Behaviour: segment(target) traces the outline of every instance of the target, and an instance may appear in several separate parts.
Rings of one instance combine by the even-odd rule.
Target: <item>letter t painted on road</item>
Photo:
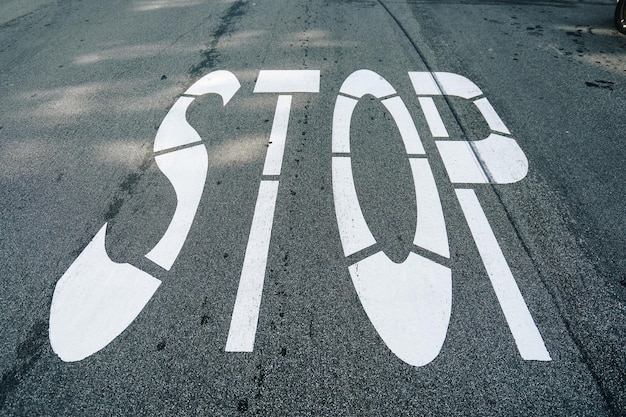
[[[279,94],[261,181],[242,270],[225,351],[232,352],[249,352],[253,351],[264,281],[279,181],[275,178],[280,175],[288,127],[292,97],[289,93],[318,93],[320,86],[320,70],[261,70],[254,88],[254,93],[275,93]]]

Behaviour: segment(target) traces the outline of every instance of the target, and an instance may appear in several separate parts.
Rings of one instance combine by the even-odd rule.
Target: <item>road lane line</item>
[[[450,257],[449,245],[444,216],[439,195],[434,177],[428,160],[421,158],[409,158],[412,173],[416,196],[417,213],[416,230],[413,243],[417,246],[448,258]]]
[[[332,153],[350,153],[350,134],[351,120],[353,112],[356,107],[358,100],[339,95],[338,94],[333,113],[332,136]]]
[[[450,136],[439,113],[437,109],[433,99],[430,97],[419,97],[418,99],[422,110],[426,119],[429,128],[433,137],[438,138],[446,138]]]
[[[229,352],[253,352],[265,276],[275,207],[278,192],[279,180],[268,178],[280,175],[284,153],[292,100],[292,95],[279,95],[264,165],[263,174],[254,214],[232,318],[225,350]],[[303,92],[318,93],[320,86],[320,70],[260,70],[254,90],[255,93],[292,93]]]
[[[332,174],[333,194],[336,215],[340,238],[345,256],[349,256],[377,243],[364,218],[358,199],[352,173],[351,157],[332,157]]]
[[[400,132],[405,148],[407,154],[412,155],[423,155],[425,152],[418,132],[411,116],[406,106],[400,97],[396,96],[388,99],[382,100],[382,103],[391,114]]]
[[[273,175],[275,176],[280,175],[286,139],[292,96],[288,95],[279,95],[276,110],[272,128],[263,171],[263,175],[269,176]]]
[[[524,360],[550,361],[551,359],[543,340],[536,326],[504,256],[473,189],[455,189],[456,193],[465,217],[499,302],[520,354]]]
[[[262,295],[265,274],[279,182],[274,180],[262,180],[260,186],[240,280],[225,351],[230,352],[249,352],[253,351]]]
[[[254,93],[290,93],[303,92],[318,93],[320,86],[320,70],[261,70],[254,88]]]
[[[488,100],[487,98],[480,98],[482,99],[475,100],[474,103],[488,124],[491,130],[497,132],[506,134],[510,134],[510,132]]]

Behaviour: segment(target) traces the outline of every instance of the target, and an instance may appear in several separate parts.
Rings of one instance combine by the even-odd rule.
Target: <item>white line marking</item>
[[[260,186],[240,280],[225,351],[230,352],[252,352],[253,350],[261,302],[273,221],[279,181],[262,180]]]
[[[436,184],[427,159],[409,158],[415,188],[417,207],[417,214],[416,231],[414,241],[415,245],[445,257],[450,257],[447,233],[446,229],[444,216]]]
[[[465,77],[458,74],[445,72],[436,72],[432,73],[426,72],[409,72],[409,77],[417,95],[450,95],[470,99],[482,95],[482,91],[470,80]]]
[[[492,133],[486,139],[469,142],[465,141],[436,141],[436,145],[442,158],[451,182],[456,183],[488,183],[505,184],[512,183],[522,180],[528,174],[528,161],[523,151],[514,139]],[[483,170],[483,165],[488,171]]]
[[[338,94],[333,115],[332,138],[332,153],[350,153],[350,131],[352,114],[358,102],[358,100],[339,95]]]
[[[419,97],[418,99],[423,112],[430,130],[433,137],[438,138],[443,138],[450,137],[438,110],[433,99],[429,97]]]
[[[473,102],[477,107],[487,122],[491,130],[501,133],[510,134],[510,132],[488,100],[487,98],[482,98]]]
[[[432,73],[428,72],[409,72],[408,74],[414,89],[417,95],[442,95],[441,91]]]
[[[400,97],[393,97],[382,101],[382,103],[392,115],[401,135],[407,154],[426,154],[419,135],[414,122],[406,106]]]
[[[472,81],[465,77],[456,73],[440,72],[435,72],[433,75],[437,81],[444,95],[447,95],[461,97],[466,99],[470,99],[482,95],[482,91]]]
[[[279,182],[275,180],[262,180],[260,186],[246,251],[228,337],[225,350],[229,352],[253,352],[262,295]],[[261,70],[253,92],[258,93],[272,93],[319,92],[320,78],[320,70]],[[292,99],[292,95],[280,95],[278,99],[263,171],[264,176],[270,175],[275,176],[280,175],[288,127]]]
[[[550,356],[507,263],[474,191],[470,189],[456,189],[456,194],[473,237],[509,327],[521,356],[525,360],[550,361]]]
[[[198,145],[154,157],[157,165],[170,181],[176,194],[177,204],[173,217],[165,233],[155,247],[145,256],[167,270],[171,268],[184,244],[195,216],[203,191],[208,169],[208,156],[204,145]]]
[[[292,96],[288,95],[279,95],[272,127],[263,171],[263,175],[279,175],[281,170],[289,120]]]
[[[435,141],[436,145],[444,163],[448,175],[452,183],[488,183],[489,179],[480,164],[469,142],[465,141]]]
[[[351,157],[332,157],[332,172],[333,194],[338,227],[342,244],[344,255],[348,256],[375,244],[376,242],[363,216],[359,203],[352,174],[351,161]]]
[[[482,95],[483,93],[478,86],[468,79],[461,75],[450,72],[435,72],[433,74],[437,80],[438,84],[441,86],[441,90],[445,96],[455,96],[470,99]]]
[[[320,88],[320,70],[261,70],[254,88],[254,93],[290,93],[303,92],[318,93]]]

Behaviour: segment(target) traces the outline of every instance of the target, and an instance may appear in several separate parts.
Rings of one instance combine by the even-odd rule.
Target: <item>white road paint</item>
[[[352,114],[359,100],[338,95],[336,101],[333,113],[332,142],[332,153],[350,153],[350,130]]]
[[[475,183],[484,184],[488,183],[507,184],[521,181],[528,173],[528,161],[524,153],[514,139],[495,134],[491,135],[485,139],[471,142],[461,141],[437,141],[436,145],[441,155],[448,174],[452,183]]]
[[[439,72],[427,73],[429,72],[409,72],[409,76],[415,91],[419,95],[444,95],[460,97],[467,99],[471,99],[482,95],[482,91],[471,81],[465,77],[455,73]]]
[[[414,366],[424,366],[436,358],[440,351],[446,337],[451,311],[451,272],[448,268],[411,252],[405,262],[397,264],[389,260],[383,252],[379,252],[349,267],[350,274],[361,303],[372,324],[389,349],[403,361]]]
[[[375,244],[376,242],[364,218],[359,203],[353,178],[351,163],[351,157],[332,157],[332,175],[333,193],[336,215],[340,238],[345,256],[349,256]]]
[[[503,312],[520,354],[524,360],[550,361],[551,359],[543,340],[537,328],[497,241],[474,191],[470,189],[457,189],[456,193],[465,217]]]
[[[447,130],[442,119],[433,99],[430,97],[419,97],[418,99],[422,110],[426,119],[428,125],[432,136],[436,138],[449,137],[448,131]]]
[[[299,92],[318,93],[320,86],[320,70],[260,70],[254,91],[256,93],[294,93]]]
[[[224,106],[229,102],[241,86],[240,83],[235,75],[228,71],[219,70],[210,73],[204,76],[187,89],[184,94],[188,95],[199,96],[214,93],[218,94],[222,97]]]
[[[208,166],[208,154],[203,144],[156,156],[155,160],[159,168],[172,184],[177,198],[177,205],[172,219],[165,233],[155,247],[145,256],[165,269],[170,270],[180,252],[189,232],[193,221],[203,192]]]
[[[423,155],[425,152],[419,135],[413,120],[406,106],[400,97],[395,97],[383,100],[382,103],[385,106],[392,116],[400,132],[407,154],[412,155]]]
[[[484,184],[489,182],[489,178],[484,171],[470,143],[466,141],[437,141],[436,144],[445,166],[449,178],[452,183],[461,183]]]
[[[450,256],[447,234],[444,217],[439,195],[430,165],[426,159],[410,158],[409,160],[413,176],[418,210],[417,215],[416,229],[414,241],[415,245],[445,257]]]
[[[480,98],[482,99],[475,100],[474,103],[477,107],[488,124],[491,130],[501,133],[509,135],[511,133],[502,121],[497,113],[490,103],[487,98]]]
[[[463,141],[437,141],[436,143],[443,160],[450,179],[453,183],[492,183],[501,184],[517,182],[525,178],[528,170],[528,162],[524,153],[514,139],[492,133],[485,139],[471,142]],[[482,91],[471,81],[461,75],[442,72],[429,73],[425,72],[408,72],[415,91],[419,95],[445,95],[471,99],[482,95]],[[492,130],[509,135],[509,131],[486,98],[473,101]]]
[[[514,139],[497,134],[511,134],[486,98],[481,98],[473,101],[492,131],[497,133],[492,133],[485,139],[471,142],[465,141],[437,141],[436,144],[452,183],[491,183],[502,184],[520,181],[528,174],[528,162],[524,153]],[[542,338],[533,320],[478,200],[472,189],[458,189],[456,193],[486,269],[521,355],[526,360],[550,361],[550,357]],[[472,82],[459,74],[441,73],[410,72],[409,75],[416,93],[421,96],[446,95],[472,99],[482,95],[481,90]],[[441,128],[441,118],[437,114],[430,97],[419,97],[420,102],[434,137],[447,136]]]
[[[366,313],[383,341],[400,359],[413,366],[425,366],[437,356],[445,339],[450,318],[452,297],[450,269],[412,252],[403,263],[395,264],[381,251],[349,266],[349,270],[359,298]],[[395,97],[382,100],[397,125],[408,155],[413,175],[417,203],[415,244],[440,255],[450,257],[444,217],[434,179],[427,160],[409,157],[413,154],[425,154],[424,149],[412,118],[400,97]],[[365,220],[359,203],[352,172],[350,156],[336,156],[332,156],[332,174],[333,194],[339,232],[345,257],[349,256],[375,244],[375,240]],[[373,71],[359,70],[348,76],[341,88],[341,92],[358,98],[368,94],[381,98],[395,94],[394,87]],[[332,151],[348,154],[350,149],[350,120],[357,101],[338,96],[334,112],[332,141]]]
[[[105,245],[106,223],[62,277],[55,288],[50,316],[50,341],[53,349],[64,362],[81,360],[106,346],[127,328],[148,302],[160,284],[159,280],[131,265],[113,263],[107,255]],[[208,157],[205,147],[201,144],[182,149],[175,148],[200,142],[201,138],[186,120],[186,112],[194,97],[180,97],[171,108],[158,129],[154,145],[154,152],[175,150],[155,157],[157,165],[171,182],[177,197],[176,210],[166,232],[157,244],[146,256],[164,269],[169,270],[178,256],[190,229],[202,195],[208,167]],[[203,77],[187,90],[188,94],[218,93],[222,98],[225,106],[240,87],[239,80],[229,71],[216,71]]]
[[[413,253],[401,264],[392,263],[384,253],[379,252],[350,266],[349,271],[363,307],[382,340],[400,359],[414,366],[425,366],[437,356],[445,340],[451,312],[451,271],[443,265]],[[456,190],[472,233],[522,357],[528,360],[550,360],[549,355],[480,206],[472,190]],[[436,141],[450,179],[454,183],[506,183],[518,181],[526,176],[529,163],[514,139],[492,133],[485,139],[473,142],[461,141]],[[450,256],[445,221],[434,177],[427,159],[409,157],[416,192],[417,214],[415,245],[445,257]],[[340,237],[345,255],[349,256],[375,243],[362,214],[352,176],[350,155],[332,157],[334,201]],[[417,95],[452,95],[471,100],[483,94],[474,83],[459,75],[448,73],[409,73]],[[361,70],[349,75],[340,92],[358,98],[366,94],[382,97],[395,94],[394,88],[374,72]],[[350,154],[350,120],[357,101],[339,95],[334,112],[332,146],[334,153]],[[410,114],[398,96],[382,100],[398,125],[408,154],[424,154],[421,143]],[[433,137],[448,137],[448,133],[431,97],[418,97]],[[493,131],[509,133],[486,98],[473,101]]]
[[[277,105],[272,128],[263,171],[263,175],[272,175],[276,176],[280,174],[283,158],[290,112],[292,97],[285,95],[280,95],[278,99]]]
[[[332,138],[332,186],[339,233],[345,257],[377,244],[362,214],[353,178],[350,153],[350,129],[352,114],[360,98],[368,94],[380,99],[395,121],[407,152],[415,188],[417,209],[414,245],[442,257],[450,256],[445,220],[435,180],[428,159],[421,157],[425,151],[411,115],[391,84],[372,70],[359,70],[348,76],[342,85],[338,96],[333,115]],[[450,268],[412,252],[403,263],[395,264],[382,251],[354,263],[348,269],[363,308],[383,341],[400,359],[413,366],[424,366],[436,358],[446,338],[452,303],[451,274]],[[130,325],[154,294],[162,282],[132,265],[114,263],[106,254],[106,223],[56,284],[50,315],[50,340],[53,349],[63,361],[79,361],[105,347]],[[231,352],[251,352],[254,347],[279,184],[292,100],[291,93],[303,92],[318,93],[320,86],[320,71],[261,70],[253,92],[279,94],[265,161],[225,350]],[[220,94],[225,106],[242,86],[230,71],[214,71],[197,81],[175,103],[165,117],[156,135],[154,147],[156,164],[173,185],[177,199],[176,211],[164,235],[146,257],[167,270],[171,269],[186,240],[202,195],[208,167],[208,156],[199,136],[186,120],[186,112],[196,96],[211,93]],[[433,137],[446,139],[448,132],[431,96],[450,95],[472,100],[493,132],[487,138],[473,142],[441,140],[435,142],[452,183],[512,183],[525,178],[529,163],[515,140],[505,136],[510,133],[487,99],[473,82],[458,74],[444,73],[410,72],[409,76]],[[520,354],[524,360],[550,361],[550,356],[473,190],[457,189],[456,194]]]
[[[156,135],[153,150],[157,152],[173,148],[198,142],[202,140],[194,128],[189,125],[186,119],[186,111],[195,98],[193,97],[180,97],[172,107],[160,125]],[[184,94],[199,96],[210,93],[214,93],[218,94],[222,97],[224,106],[228,103],[240,87],[240,83],[234,75],[227,71],[215,71],[203,77],[191,86]]]
[[[145,256],[165,269],[169,271],[177,258],[187,237],[198,207],[201,198],[208,169],[208,154],[203,144],[157,156],[155,160],[159,168],[170,181],[176,194],[177,204],[173,217],[165,233],[154,248]],[[194,128],[190,126],[186,119],[186,111],[195,98],[180,97],[165,117],[157,132],[154,145],[154,152],[156,152],[202,141],[200,137]],[[204,76],[196,82],[187,90],[186,94],[197,96],[212,93],[219,94],[222,98],[224,106],[229,102],[240,87],[239,81],[231,72],[222,70],[210,73]]]
[[[249,352],[253,350],[262,294],[273,221],[279,181],[261,181],[245,257],[225,350],[229,352]]]
[[[107,224],[105,224],[59,280],[55,288],[50,312],[49,335],[52,349],[65,362],[79,361],[104,348],[128,327],[141,311],[151,298],[161,282],[150,275],[129,264],[119,264],[112,261],[106,253],[105,242]]]
[[[434,72],[434,76],[437,80],[438,84],[441,88],[443,95],[454,96],[460,97],[466,99],[471,99],[482,95],[482,91],[470,80],[465,77],[458,74],[445,72]]]
[[[435,73],[427,72],[409,72],[409,77],[415,92],[419,96],[433,96],[442,95],[441,91],[440,86],[435,78]]]
[[[189,125],[185,117],[187,109],[195,99],[190,97],[180,97],[175,103],[165,117],[157,132],[153,148],[155,152],[161,151],[184,145],[201,142],[201,139],[195,129]]]
[[[275,180],[266,179],[261,182],[239,284],[225,350],[229,352],[249,352],[253,350],[261,302],[274,213],[279,182]],[[306,92],[319,93],[320,71],[316,70],[261,70],[255,86],[254,93],[289,93]],[[278,176],[281,171],[292,99],[292,95],[280,95],[278,99],[262,176]]]
[[[340,89],[340,93],[348,95],[356,98],[360,98],[367,94],[373,95],[375,98],[380,98],[397,94],[396,91],[391,84],[378,74],[372,71],[363,69],[354,72],[346,78]]]
[[[401,98],[396,96],[385,99],[381,101],[393,118],[400,132],[406,151],[409,155],[418,154],[423,155],[425,152],[420,137],[410,113]],[[370,94],[378,98],[385,97],[396,94],[395,89],[381,76],[369,70],[360,70],[351,74],[343,83],[340,92],[360,99],[363,95]],[[350,153],[350,130],[352,114],[359,100],[338,95],[333,113],[332,148],[333,153]]]

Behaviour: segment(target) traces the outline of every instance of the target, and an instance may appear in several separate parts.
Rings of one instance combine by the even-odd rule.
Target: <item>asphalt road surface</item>
[[[626,38],[612,28],[612,1],[540,0],[262,0],[8,1],[0,5],[0,415],[91,416],[252,415],[407,416],[492,415],[626,416],[626,133]]]

